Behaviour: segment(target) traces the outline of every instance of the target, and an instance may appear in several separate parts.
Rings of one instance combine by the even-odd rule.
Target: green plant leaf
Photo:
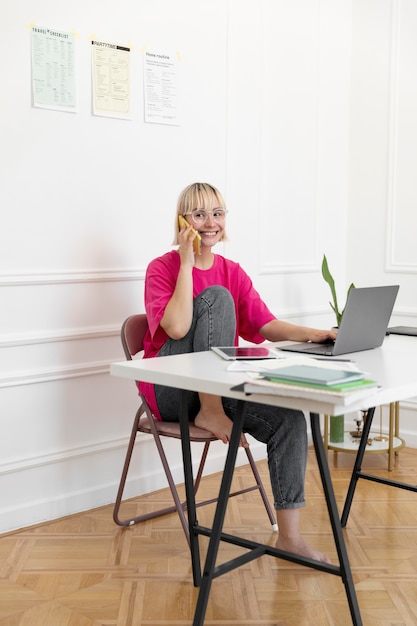
[[[349,287],[347,292],[346,301],[347,301],[349,294],[352,288],[356,288],[355,287],[354,283],[351,283]],[[340,314],[340,321],[341,321],[345,308],[344,306],[344,308]],[[346,304],[345,305],[346,307]]]
[[[329,285],[333,299],[333,303],[329,302],[331,307],[335,313],[337,321],[338,326],[341,318],[341,315],[338,308],[337,296],[335,287],[335,283],[332,275],[329,269],[327,260],[326,255],[323,255],[322,268],[322,275],[324,279]]]
[[[329,269],[327,260],[326,255],[323,255],[322,266],[322,275],[324,279],[328,284],[330,288],[333,301],[329,303],[336,317],[337,326],[339,327],[341,323],[344,311],[344,307],[342,311],[339,311],[336,291],[335,284],[333,277]],[[354,283],[351,283],[348,289],[346,299],[347,300],[350,290],[355,287]]]

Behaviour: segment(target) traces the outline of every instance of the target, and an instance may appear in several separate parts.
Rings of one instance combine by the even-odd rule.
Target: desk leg
[[[330,520],[339,560],[341,575],[344,584],[353,624],[355,626],[360,626],[362,622],[351,571],[338,511],[324,446],[321,434],[319,413],[310,413],[311,428],[314,446]]]
[[[326,453],[328,453],[329,437],[329,415],[325,414],[324,417],[323,435],[324,441],[324,446]]]
[[[187,507],[187,511],[189,526],[190,546],[194,586],[199,587],[201,580],[201,565],[198,535],[195,531],[197,523],[194,483],[193,474],[189,427],[188,406],[188,392],[183,390],[180,397],[180,405],[179,412],[184,473]]]
[[[396,400],[395,405],[395,437],[399,439],[399,418],[400,406],[400,402]],[[398,456],[399,453],[397,449],[395,452],[395,456]]]
[[[393,468],[394,450],[395,414],[395,403],[390,403],[389,408],[389,436],[388,459],[388,471],[392,471]]]
[[[367,443],[373,419],[375,409],[374,407],[368,409],[366,418],[363,425],[362,434],[353,470],[341,518],[341,523],[342,527],[346,526],[347,521],[357,482],[361,471],[363,458],[365,453]]]
[[[218,550],[227,506],[240,439],[242,431],[245,401],[238,401],[236,417],[233,422],[233,426],[223,473],[215,515],[211,532],[206,560],[202,576],[202,580],[194,617],[193,626],[203,626],[211,585],[213,578]]]

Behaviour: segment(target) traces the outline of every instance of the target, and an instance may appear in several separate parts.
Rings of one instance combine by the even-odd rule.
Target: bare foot
[[[331,562],[329,556],[315,549],[306,542],[300,535],[296,537],[287,538],[280,535],[276,542],[276,548],[292,553],[326,563],[330,564]]]
[[[225,414],[223,411],[204,410],[201,408],[194,421],[195,425],[200,428],[210,431],[220,440],[224,443],[228,443],[230,439],[233,423]],[[240,447],[248,448],[249,446],[243,433],[242,432],[240,444]]]

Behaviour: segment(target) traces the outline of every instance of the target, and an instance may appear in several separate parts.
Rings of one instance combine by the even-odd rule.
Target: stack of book
[[[343,369],[304,364],[292,364],[288,365],[284,365],[275,369],[265,369],[255,373],[251,379],[244,383],[243,388],[245,393],[269,394],[285,396],[302,397],[316,400],[329,401],[336,400],[339,404],[347,405],[369,395],[370,391],[378,388],[377,382],[368,378],[365,373],[355,370]]]

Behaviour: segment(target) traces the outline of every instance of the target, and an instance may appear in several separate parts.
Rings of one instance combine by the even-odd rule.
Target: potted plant
[[[330,288],[331,294],[334,301],[329,303],[336,316],[336,327],[339,327],[343,316],[344,308],[340,311],[339,309],[335,284],[333,277],[329,269],[327,259],[324,253],[322,263],[322,275],[324,279],[328,284]],[[346,301],[350,291],[355,286],[352,282],[348,289],[346,299]]]
[[[329,285],[333,301],[329,303],[336,316],[336,328],[340,326],[342,320],[344,309],[340,310],[339,309],[334,279],[329,269],[326,255],[323,255],[322,266],[322,275],[324,279]],[[344,442],[344,415],[338,416],[330,416],[330,434],[329,438],[331,443],[340,443]],[[351,282],[347,292],[346,301],[351,289],[355,286]]]

